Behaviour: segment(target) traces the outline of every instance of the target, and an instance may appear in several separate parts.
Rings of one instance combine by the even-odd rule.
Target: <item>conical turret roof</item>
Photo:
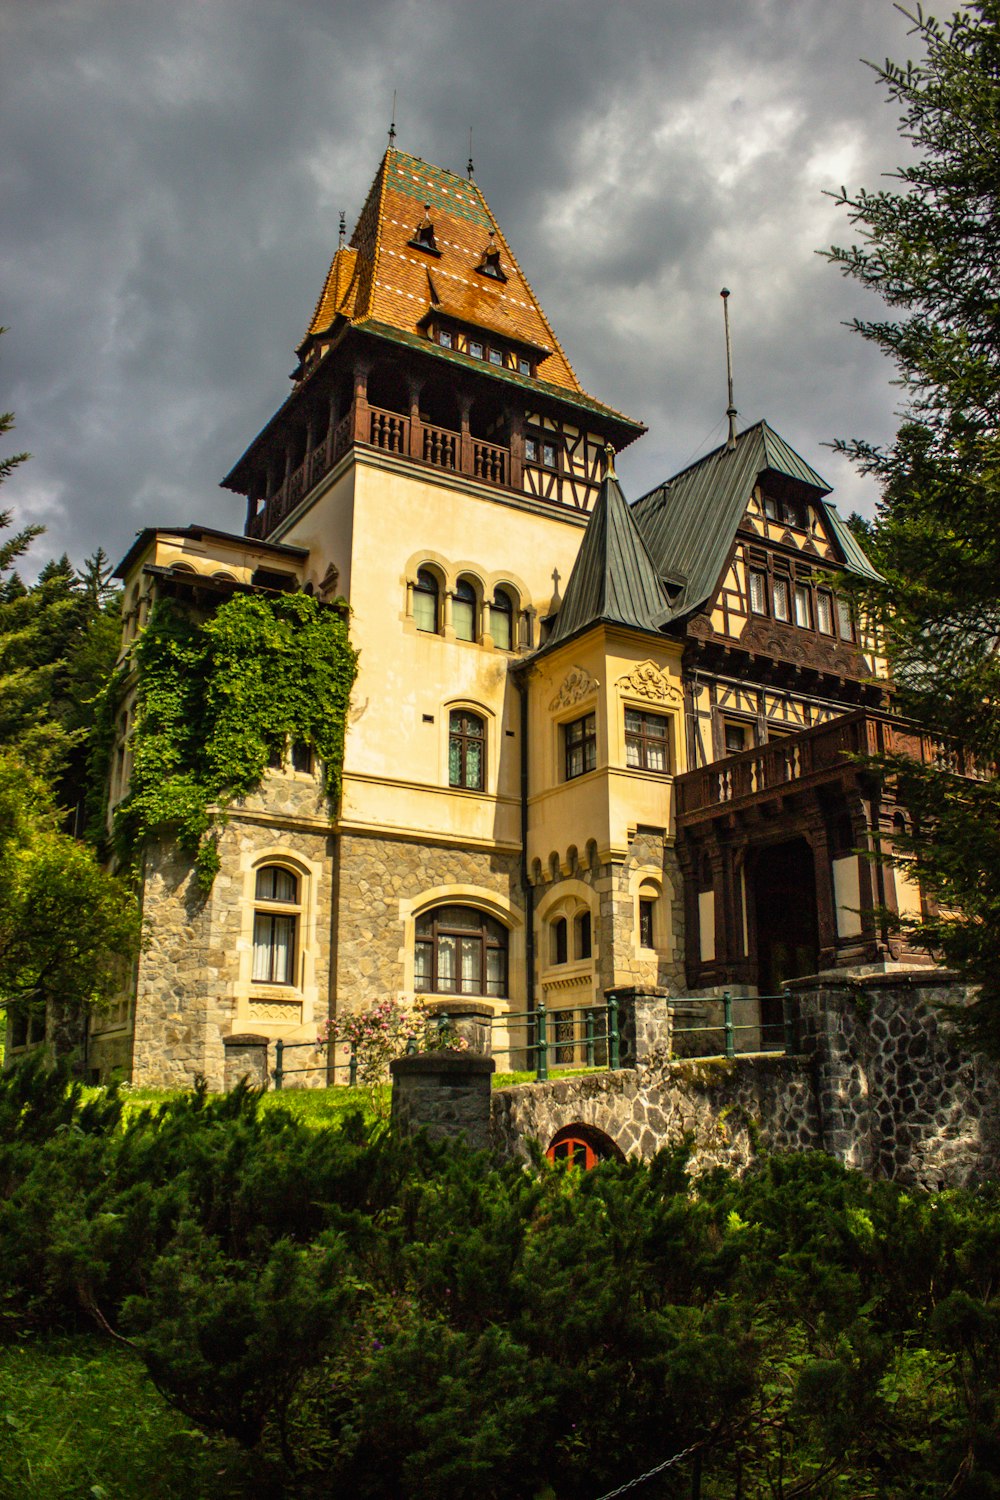
[[[671,613],[667,592],[618,483],[613,469],[610,465],[595,504],[554,625],[546,643],[547,648],[602,622],[657,634]]]

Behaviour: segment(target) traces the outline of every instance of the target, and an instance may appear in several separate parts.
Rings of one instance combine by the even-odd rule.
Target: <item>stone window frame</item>
[[[506,997],[477,997],[478,1003],[493,1007],[495,1016],[525,1011],[527,1002],[524,969],[524,913],[506,896],[475,884],[447,883],[426,889],[414,897],[402,898],[399,903],[399,916],[402,929],[402,945],[399,951],[403,980],[400,994],[404,997],[415,993],[415,955],[416,925],[418,918],[437,907],[447,905],[471,906],[502,922],[508,930],[508,993]],[[464,997],[448,994],[439,996],[429,995],[431,999],[460,1000]]]
[[[536,949],[541,978],[571,978],[597,974],[599,951],[599,916],[598,897],[592,886],[577,878],[560,880],[543,895],[536,907],[537,933]],[[590,915],[591,944],[589,957],[577,956],[577,925],[582,914]],[[555,924],[562,920],[566,921],[566,960],[556,960]]]
[[[629,881],[629,894],[633,910],[633,954],[636,959],[649,962],[654,954],[657,960],[673,962],[677,956],[673,924],[673,915],[677,898],[673,883],[665,870],[660,865],[642,864],[631,870]],[[648,947],[641,944],[641,902],[652,902],[652,916],[653,946]]]
[[[448,708],[448,784],[451,789],[484,793],[488,783],[488,727],[486,718],[481,711],[456,705]],[[474,758],[471,753],[477,746],[479,751],[478,777],[470,778],[470,764],[474,764]],[[453,765],[453,750],[458,747],[458,766]]]
[[[240,924],[236,947],[239,961],[237,977],[233,984],[235,1031],[251,1025],[251,1005],[255,1002],[289,1002],[288,1022],[252,1021],[254,1029],[280,1035],[295,1027],[313,1023],[319,1012],[319,993],[317,979],[319,944],[317,906],[325,867],[282,842],[243,850],[239,874],[233,883],[238,893]],[[253,980],[253,931],[257,905],[256,887],[258,870],[269,865],[285,868],[298,878],[298,923],[293,983],[285,984]],[[298,1014],[292,1014],[293,1002],[298,1004]]]
[[[439,783],[449,794],[483,799],[496,793],[496,768],[499,762],[498,719],[494,710],[484,703],[463,696],[449,698],[441,705],[440,722]],[[455,712],[464,713],[480,719],[484,725],[483,746],[483,780],[480,789],[451,784],[450,770],[451,716]]]
[[[478,644],[482,641],[484,612],[484,588],[481,578],[465,568],[455,580],[449,591],[451,598],[451,621],[455,640],[467,644]],[[459,634],[455,621],[459,609],[469,609],[469,634]]]
[[[485,649],[513,653],[533,647],[535,611],[526,581],[510,569],[487,570],[471,559],[451,560],[429,548],[423,548],[408,559],[400,579],[404,594],[404,605],[399,617],[407,632],[428,639],[433,636]],[[438,589],[437,631],[418,629],[414,614],[414,596],[419,571],[426,571],[434,578]],[[470,641],[456,636],[453,621],[454,592],[461,581],[469,583],[476,593],[474,640]],[[491,631],[491,603],[499,591],[511,602],[511,644],[509,648],[495,645]]]
[[[270,991],[277,987],[286,989],[299,987],[295,982],[299,972],[301,936],[301,904],[302,878],[298,871],[278,860],[256,866],[254,886],[253,952],[251,979],[253,985],[264,985]],[[268,875],[285,875],[292,883],[290,895],[269,894],[260,889],[262,878]],[[282,948],[277,937],[277,924],[286,924],[289,935],[283,961],[291,976],[273,977]],[[255,973],[260,949],[267,951],[268,976]],[[257,937],[262,923],[269,928],[269,936],[262,943]],[[277,881],[272,879],[271,884],[277,888]]]

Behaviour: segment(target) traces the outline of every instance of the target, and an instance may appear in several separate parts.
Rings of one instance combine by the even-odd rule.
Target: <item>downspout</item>
[[[528,685],[526,674],[517,671],[516,679],[520,700],[520,825],[521,851],[521,881],[525,904],[525,914],[526,1010],[532,1012],[535,1008],[535,980],[534,891],[529,879],[528,864],[528,796],[529,792]]]

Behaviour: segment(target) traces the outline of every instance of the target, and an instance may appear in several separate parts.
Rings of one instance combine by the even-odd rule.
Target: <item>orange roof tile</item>
[[[352,313],[357,280],[358,251],[354,247],[340,246],[335,254],[309,328],[309,335],[324,332],[329,326],[338,312],[350,317]]]
[[[335,256],[310,326],[309,335],[325,332],[338,312],[356,324],[371,320],[414,334],[433,302],[428,272],[440,307],[457,318],[547,352],[539,367],[539,377],[549,384],[582,394],[582,390],[565,354],[476,183],[390,148],[386,151],[348,247],[342,247]],[[477,272],[492,229],[506,281],[498,282]],[[409,245],[427,204],[439,256]]]

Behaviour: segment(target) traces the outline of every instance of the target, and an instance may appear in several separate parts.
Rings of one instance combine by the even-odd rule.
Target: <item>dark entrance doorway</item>
[[[765,847],[756,854],[750,870],[756,943],[758,989],[762,995],[775,995],[784,981],[816,972],[819,949],[813,852],[805,839],[799,838],[788,842]],[[769,1028],[781,1023],[781,1002],[762,1004],[761,1022]]]

